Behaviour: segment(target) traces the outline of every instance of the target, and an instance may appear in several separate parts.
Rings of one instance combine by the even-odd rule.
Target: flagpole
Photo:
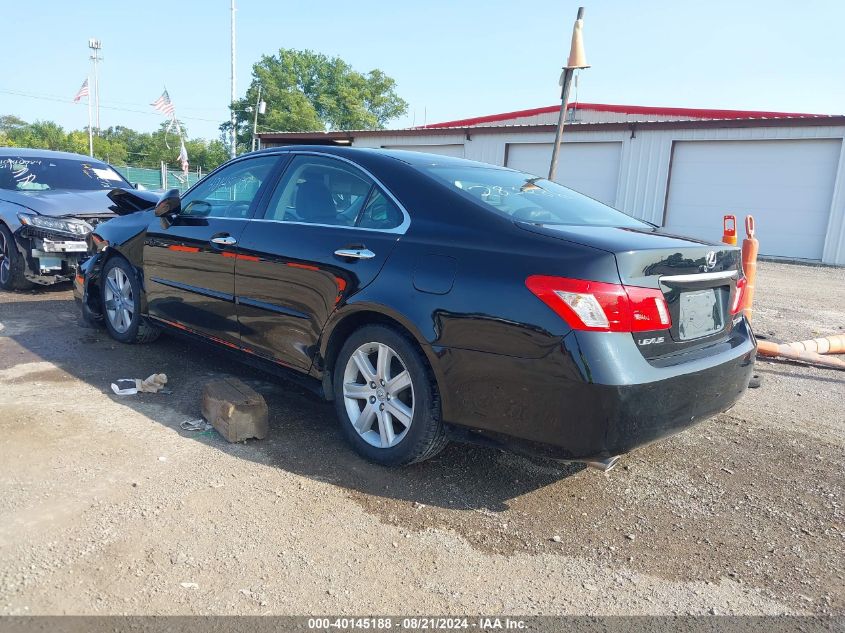
[[[93,144],[92,116],[91,92],[90,85],[90,77],[86,81],[89,87],[88,92],[87,98],[88,120],[89,151],[89,156],[94,157]]]

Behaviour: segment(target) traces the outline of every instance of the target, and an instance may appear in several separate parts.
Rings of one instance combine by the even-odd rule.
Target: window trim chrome
[[[680,283],[692,283],[736,278],[739,272],[735,270],[733,271],[722,271],[716,272],[696,273],[685,275],[660,276],[659,282]]]
[[[403,215],[403,221],[399,226],[389,229],[382,229],[363,227],[293,221],[262,218],[252,218],[247,221],[260,222],[270,222],[286,224],[345,229],[350,230],[375,232],[402,235],[406,233],[411,223],[411,216],[405,207],[380,180],[371,172],[359,164],[347,158],[333,154],[314,151],[306,151],[288,150],[293,159],[297,156],[315,156],[337,160],[349,164],[362,172],[373,181],[376,186],[394,203]],[[269,201],[265,211],[269,209]],[[290,165],[285,168],[286,172]]]

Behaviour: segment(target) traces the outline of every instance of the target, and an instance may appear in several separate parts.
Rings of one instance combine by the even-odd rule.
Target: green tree
[[[171,168],[179,168],[178,158],[180,146],[179,137],[170,122],[162,124],[154,133],[140,132],[124,126],[116,126],[101,130],[93,139],[95,157],[119,166],[128,165],[158,169],[162,160]],[[23,147],[67,151],[87,155],[89,150],[88,131],[84,129],[66,132],[62,127],[51,121],[39,121],[29,123],[13,115],[0,116],[0,146]],[[222,141],[197,138],[188,140],[187,135],[185,142],[192,168],[201,168],[203,172],[208,172],[226,161],[228,156]],[[183,134],[188,135],[184,125],[180,123]]]
[[[253,66],[252,80],[244,98],[235,102],[233,106],[238,116],[238,142],[245,150],[250,146],[255,103],[258,96],[258,85],[262,86],[262,98],[267,104],[267,112],[259,117],[259,128],[283,131],[305,131],[335,129],[382,129],[389,121],[407,113],[408,104],[396,94],[396,82],[378,69],[363,73],[357,71],[341,58],[328,56],[308,50],[282,49],[276,55],[264,56]],[[232,125],[227,122],[220,126],[224,140]]]

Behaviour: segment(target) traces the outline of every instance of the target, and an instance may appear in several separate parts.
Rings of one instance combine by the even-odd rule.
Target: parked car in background
[[[546,179],[504,168],[423,153],[315,146],[264,150],[228,162],[180,197],[174,189],[153,209],[132,213],[97,227],[91,237],[94,252],[73,284],[88,319],[102,319],[112,338],[125,343],[151,342],[164,327],[234,351],[267,367],[293,372],[334,402],[344,433],[360,455],[383,464],[404,464],[433,457],[450,437],[611,467],[619,455],[729,408],[746,389],[755,357],[755,339],[740,309],[744,281],[738,248],[671,235]]]
[[[114,216],[107,195],[113,188],[130,186],[128,182],[109,165],[89,157],[71,153],[19,148],[0,148],[0,289],[18,290],[70,280],[75,273],[80,260],[87,252],[85,238],[99,223]]]

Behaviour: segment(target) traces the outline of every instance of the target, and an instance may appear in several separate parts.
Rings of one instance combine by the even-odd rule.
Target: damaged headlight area
[[[86,222],[82,220],[70,218],[58,218],[29,214],[19,214],[18,217],[22,225],[32,230],[26,231],[34,237],[53,237],[52,233],[57,233],[64,237],[72,237],[83,239],[93,230],[92,226]]]
[[[26,265],[25,276],[29,281],[40,284],[50,284],[72,278],[80,263],[88,254],[88,246],[86,239],[94,229],[87,221],[73,217],[60,218],[21,213],[17,215],[22,226],[16,234],[17,240],[25,259]]]

